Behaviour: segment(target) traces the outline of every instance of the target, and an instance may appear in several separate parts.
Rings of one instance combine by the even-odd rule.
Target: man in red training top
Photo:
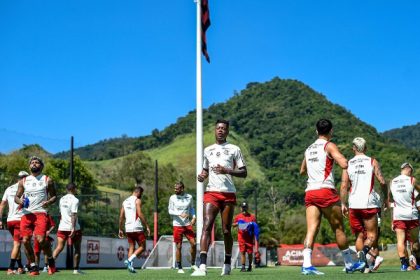
[[[250,214],[248,211],[248,206],[247,202],[243,202],[241,205],[242,212],[236,216],[234,220],[233,227],[238,227],[238,236],[239,250],[241,254],[241,262],[242,266],[240,272],[247,272],[245,271],[252,272],[253,249],[254,250],[255,239],[254,232],[249,230],[249,224],[252,222],[256,223],[256,219],[254,215]],[[248,269],[246,270],[245,266],[246,258],[246,254],[248,254]]]

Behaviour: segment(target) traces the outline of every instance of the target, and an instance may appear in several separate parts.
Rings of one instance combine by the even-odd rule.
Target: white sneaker
[[[181,268],[182,269],[178,269],[177,273],[182,274],[184,274],[185,273],[183,269]]]
[[[48,272],[48,268],[49,267],[45,266],[42,271],[43,272]]]
[[[73,274],[80,275],[82,275],[86,273],[84,272],[83,272],[79,269],[77,270],[73,270]]]
[[[195,270],[191,275],[192,276],[205,276],[207,275],[207,271],[206,266],[205,264],[201,264],[200,267]]]
[[[199,269],[196,265],[192,265],[191,268],[191,270],[195,271]]]
[[[375,263],[372,269],[373,271],[377,271],[379,268],[379,267],[382,263],[384,259],[382,258],[384,257],[378,256],[377,256],[375,260]]]
[[[231,265],[229,264],[224,264],[222,270],[221,276],[228,275],[230,275],[231,269]]]

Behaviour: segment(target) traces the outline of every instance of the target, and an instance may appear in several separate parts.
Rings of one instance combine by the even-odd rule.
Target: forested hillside
[[[401,128],[391,129],[393,130],[385,131],[383,134],[384,136],[389,138],[394,139],[405,145],[406,147],[414,149],[420,150],[420,122],[415,125],[409,126],[405,126]]]
[[[325,97],[299,81],[276,78],[266,83],[251,83],[243,90],[224,103],[214,104],[204,111],[204,126],[206,131],[210,131],[210,138],[214,121],[219,118],[225,118],[231,120],[231,130],[234,134],[238,145],[244,147],[249,151],[248,157],[256,163],[260,176],[238,181],[239,199],[253,200],[254,191],[258,188],[259,219],[263,227],[263,243],[274,244],[280,241],[290,243],[302,242],[305,228],[303,201],[305,178],[299,176],[298,172],[305,148],[316,139],[315,126],[316,121],[321,118],[330,118],[334,125],[334,141],[348,158],[352,156],[351,142],[354,137],[360,136],[366,138],[368,145],[368,154],[372,155],[381,162],[384,175],[388,180],[399,174],[399,167],[403,161],[411,161],[416,167],[420,161],[420,154],[418,150],[411,150],[398,143],[379,134],[375,128],[365,123],[341,106],[329,102]],[[108,160],[131,154],[136,151],[143,151],[151,157],[172,165],[178,175],[183,174],[184,178],[193,184],[195,154],[193,146],[195,135],[195,112],[190,112],[187,116],[179,118],[177,122],[160,131],[154,130],[150,136],[135,138],[122,138],[110,139],[75,150],[81,158],[91,161],[101,173],[101,164],[95,164],[96,160]],[[321,242],[332,242],[332,234],[324,223],[321,228]],[[394,237],[392,233],[384,231],[384,240]],[[337,184],[339,182],[340,170],[336,169]],[[115,165],[112,159],[107,166],[111,167]],[[189,191],[194,191],[193,186],[189,186]],[[390,220],[385,217],[385,225]],[[58,158],[66,155],[59,153]],[[188,149],[182,148],[187,145]]]

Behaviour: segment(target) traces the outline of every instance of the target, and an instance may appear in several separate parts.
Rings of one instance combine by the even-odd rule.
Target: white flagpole
[[[196,169],[197,175],[201,173],[203,164],[203,132],[202,109],[202,79],[201,40],[201,0],[195,0],[197,7],[196,44]],[[196,225],[197,243],[199,244],[201,240],[202,231],[203,225],[203,183],[201,183],[196,180],[197,183],[196,188],[197,192],[196,195],[196,199],[197,207],[196,205],[197,227]]]

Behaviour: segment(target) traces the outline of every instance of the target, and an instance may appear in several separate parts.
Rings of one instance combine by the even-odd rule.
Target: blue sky
[[[68,139],[74,135],[76,147],[125,134],[129,136],[147,135],[155,128],[161,130],[195,108],[195,4],[193,0],[62,1],[2,0],[0,4],[0,152],[9,152],[26,144],[39,143],[52,153],[68,149]],[[325,95],[328,99],[345,107],[361,119],[382,131],[419,122],[420,56],[420,1],[389,1],[231,0],[209,0],[211,24],[207,34],[211,64],[203,63],[203,107],[229,99],[235,90],[240,91],[250,82],[265,82],[276,76],[299,80]]]

